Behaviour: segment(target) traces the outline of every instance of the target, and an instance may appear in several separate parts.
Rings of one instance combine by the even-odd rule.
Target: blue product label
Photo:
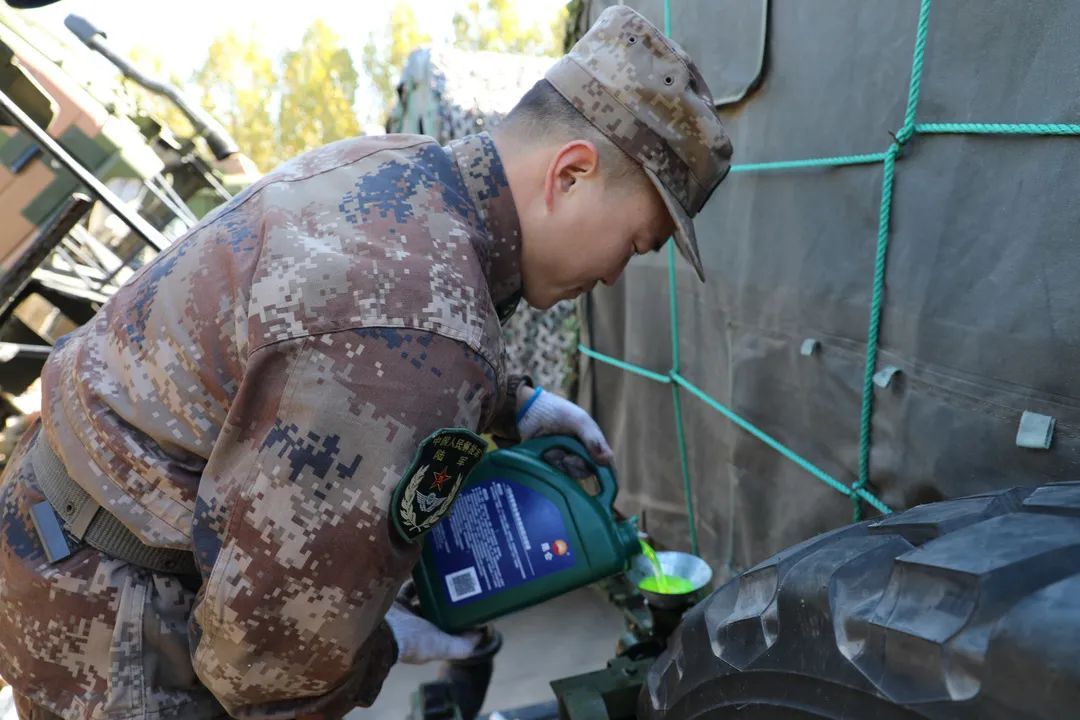
[[[472,602],[498,593],[534,579],[573,567],[576,561],[564,520],[555,504],[540,493],[513,481],[496,478],[473,485],[461,492],[451,511],[429,534],[427,540],[437,571],[443,579],[446,595],[452,604]]]

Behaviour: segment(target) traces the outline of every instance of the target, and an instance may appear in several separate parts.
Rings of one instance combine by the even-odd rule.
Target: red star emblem
[[[432,483],[432,487],[438,490],[443,490],[443,485],[450,479],[450,475],[444,470],[435,473]]]

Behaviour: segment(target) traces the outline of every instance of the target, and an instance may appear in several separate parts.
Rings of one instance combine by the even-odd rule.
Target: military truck
[[[15,438],[39,406],[36,381],[52,343],[88,319],[132,273],[212,209],[258,177],[258,170],[214,119],[171,86],[144,73],[110,47],[104,32],[87,20],[73,15],[66,18],[67,35],[59,38],[19,11],[0,7],[0,411],[0,468]],[[187,117],[190,127],[170,127],[152,108],[168,101]]]

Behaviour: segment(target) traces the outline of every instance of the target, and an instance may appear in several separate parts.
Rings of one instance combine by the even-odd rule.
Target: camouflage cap
[[[676,245],[703,281],[704,275],[692,221],[729,170],[732,147],[716,111],[713,98],[699,70],[685,52],[637,12],[623,5],[607,8],[574,47],[547,72],[545,79],[592,123],[632,158],[639,162],[662,197],[674,221]]]

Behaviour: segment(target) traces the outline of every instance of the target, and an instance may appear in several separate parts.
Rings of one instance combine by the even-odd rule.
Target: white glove
[[[471,632],[456,636],[444,632],[430,622],[411,612],[396,601],[385,616],[398,648],[398,661],[407,664],[421,664],[433,661],[463,659],[473,654],[482,637],[479,632]]]
[[[600,428],[590,415],[574,403],[550,392],[538,388],[519,395],[517,428],[523,440],[527,440],[537,436],[562,434],[576,436],[585,446],[597,462],[607,465],[613,461],[614,455]]]

